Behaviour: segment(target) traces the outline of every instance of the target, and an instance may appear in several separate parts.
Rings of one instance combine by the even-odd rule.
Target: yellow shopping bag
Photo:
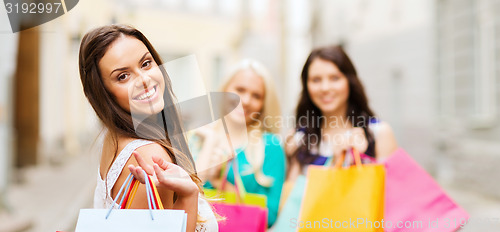
[[[226,191],[222,191],[214,189],[204,189],[205,197],[209,199],[211,199],[218,198],[222,200],[222,202],[229,203],[234,203],[232,204],[238,203],[238,197],[236,192]],[[266,208],[267,206],[267,197],[264,195],[260,194],[246,193],[244,197],[240,200],[242,204],[249,205],[258,206],[262,208]]]
[[[291,226],[298,228],[298,232],[305,232],[312,231],[316,232],[323,231],[361,231],[365,232],[378,231],[383,231],[384,184],[385,176],[385,170],[383,165],[375,164],[361,164],[359,153],[354,148],[350,148],[355,157],[356,165],[346,168],[341,167],[345,156],[345,152],[337,161],[335,167],[311,166],[308,168],[305,194],[302,203],[298,221],[291,220]]]
[[[229,169],[227,166],[227,162],[225,162],[221,171],[221,176],[223,176],[221,187],[217,189],[211,189],[205,188],[203,189],[205,197],[209,199],[220,199],[221,202],[234,204],[238,203],[241,204],[254,206],[258,206],[264,209],[267,209],[267,199],[266,195],[260,194],[250,193],[246,192],[243,182],[240,175],[237,171],[237,169],[233,168],[233,174],[235,178],[235,191],[226,191],[224,187],[227,182],[227,177]],[[236,159],[233,159],[233,165],[236,166]]]

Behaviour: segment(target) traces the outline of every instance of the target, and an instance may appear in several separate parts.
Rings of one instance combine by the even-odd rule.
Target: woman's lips
[[[139,94],[132,99],[136,101],[141,101],[146,102],[154,100],[158,94],[157,95],[158,90],[157,85],[154,86],[144,91],[140,94]]]
[[[325,103],[329,103],[333,102],[335,98],[333,97],[325,97],[318,99],[321,101],[319,102]]]

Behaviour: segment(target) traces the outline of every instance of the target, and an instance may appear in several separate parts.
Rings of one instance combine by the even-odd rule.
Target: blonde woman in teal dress
[[[225,117],[228,125],[235,122],[244,120],[245,128],[237,131],[248,131],[245,135],[232,134],[231,139],[235,149],[238,168],[245,190],[249,193],[261,194],[267,196],[268,220],[268,227],[272,226],[277,216],[281,192],[285,178],[286,166],[285,155],[278,137],[280,122],[280,110],[272,79],[263,65],[256,61],[247,59],[239,63],[223,82],[221,91],[236,93],[240,98],[243,112],[235,112]],[[188,136],[191,150],[195,159],[200,178],[205,182],[205,187],[219,186],[221,179],[220,171],[223,163],[231,157],[231,153],[221,125],[207,125]],[[228,182],[234,185],[234,179],[232,163],[229,163]],[[245,144],[240,146],[234,144]],[[248,142],[241,142],[243,140]]]

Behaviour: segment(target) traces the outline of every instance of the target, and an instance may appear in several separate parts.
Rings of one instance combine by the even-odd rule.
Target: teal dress
[[[261,194],[267,196],[268,220],[268,227],[272,226],[276,220],[278,212],[282,187],[285,180],[286,164],[284,151],[279,140],[275,135],[268,133],[263,133],[263,142],[265,146],[265,155],[262,170],[264,175],[273,179],[272,186],[266,187],[259,185],[255,178],[254,174],[243,175],[242,173],[246,173],[249,166],[249,162],[246,158],[244,151],[238,151],[237,155],[238,169],[246,191],[249,193]],[[229,163],[229,171],[227,179],[230,183],[234,184],[234,179],[232,163]]]

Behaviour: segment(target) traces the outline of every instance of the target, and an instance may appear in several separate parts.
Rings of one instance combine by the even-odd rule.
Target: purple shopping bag
[[[456,204],[444,191],[425,170],[418,165],[403,149],[399,148],[384,162],[386,169],[384,228],[389,232],[395,231],[428,232],[449,232],[457,230],[461,226],[461,222],[468,220],[469,216],[466,211]]]
[[[222,216],[226,218],[226,220],[219,223],[219,232],[265,232],[267,228],[267,209],[262,208],[257,206],[253,206],[237,204],[221,203],[214,203],[213,205],[217,213]]]

